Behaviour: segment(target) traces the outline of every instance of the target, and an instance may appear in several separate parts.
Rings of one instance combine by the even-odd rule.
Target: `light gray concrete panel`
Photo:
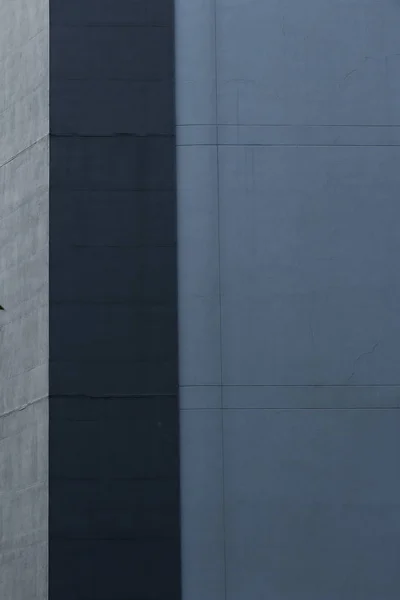
[[[293,0],[252,1],[248,0],[217,0],[218,110],[221,124],[318,124],[322,125],[365,124],[383,125],[400,124],[400,43],[398,32],[400,25],[400,7],[397,1],[361,0],[346,2],[339,0],[309,0],[306,5]]]
[[[200,385],[196,386],[181,386],[179,393],[180,408],[183,410],[210,409],[220,409],[222,406],[222,388],[218,385]]]
[[[2,574],[0,581],[0,593],[2,598],[34,600],[45,600],[48,598],[47,589],[48,542],[41,542],[34,545],[4,553],[0,558],[0,570]]]
[[[48,141],[49,125],[48,0],[15,0],[0,2],[0,304],[5,307],[0,316],[0,597],[11,600],[47,600],[48,474],[48,214],[49,167]]]
[[[21,41],[19,45],[8,53],[3,49],[4,53],[0,55],[0,82],[1,86],[0,99],[0,166],[8,161],[46,135],[49,130],[49,43],[48,24],[44,21],[42,26],[33,36]],[[15,23],[13,27],[19,29],[19,23]]]
[[[181,495],[182,499],[181,518],[182,540],[182,598],[194,600],[225,600],[225,593],[223,479],[222,434],[222,415],[220,410],[192,410],[181,412],[180,428],[181,466]]]
[[[33,38],[45,29],[48,29],[49,0],[13,0],[12,4],[11,2],[3,1],[0,6],[0,24],[1,29],[0,44],[0,60],[4,57],[11,54],[25,45],[29,40]]]
[[[0,168],[0,191],[2,200],[1,209],[1,217],[5,218],[22,204],[33,201],[37,201],[38,195],[48,191],[49,187],[49,147],[48,138],[45,137],[29,148],[29,151],[22,152],[17,156],[13,160],[9,161]]]
[[[4,476],[1,480],[1,493],[7,493],[17,490],[21,490],[30,485],[47,483],[48,457],[41,442],[46,430],[48,422],[48,404],[45,397],[25,406],[20,411],[16,410],[3,413],[0,425],[0,443],[2,456],[1,469]],[[8,446],[10,442],[16,450],[17,445],[21,448],[22,452],[8,452]]]
[[[49,52],[48,31],[47,28],[40,31],[35,35],[13,51],[4,55],[0,62],[0,113],[2,113],[11,106],[36,90],[40,87],[48,87],[49,72],[48,71],[48,58]]]
[[[400,323],[398,312],[400,289],[398,282],[398,261],[400,246],[397,228],[397,189],[400,183],[397,166],[400,149],[386,147],[220,147],[220,217],[223,367],[226,384],[399,384],[398,362]]]
[[[220,383],[221,368],[220,345],[219,259],[218,226],[219,222],[218,205],[217,151],[215,146],[193,146],[178,148],[178,278],[180,333],[179,346],[180,350],[180,381],[182,385],[215,384]]]
[[[28,96],[19,101],[3,112],[0,116],[0,165],[4,164],[8,161],[46,136],[48,132],[48,89],[45,87],[40,87]]]
[[[0,359],[1,387],[0,391],[1,405],[6,411],[33,399],[44,396],[47,392],[47,374],[39,369],[48,359],[48,192],[48,140],[42,140],[0,168],[0,185],[2,196],[0,223],[0,266],[0,281],[1,303],[7,310],[1,314],[0,323],[1,352]]]
[[[29,371],[21,373],[9,378],[5,379],[1,382],[1,402],[0,407],[1,415],[10,411],[16,410],[28,404],[33,400],[47,397],[48,391],[48,361],[38,366]]]
[[[47,361],[48,357],[48,306],[47,303],[43,306],[36,307],[29,313],[23,314],[3,325],[0,331],[0,342],[2,350],[0,368],[0,376],[2,381],[9,378],[33,369]]]
[[[45,600],[47,596],[47,564],[48,510],[48,455],[47,450],[48,428],[48,402],[46,397],[41,401],[6,415],[2,414],[0,420],[0,593],[2,598]]]
[[[0,320],[0,339],[1,347],[0,372],[1,376],[0,401],[0,415],[23,407],[33,401],[47,396],[48,390],[48,291],[47,286],[42,286],[41,291],[36,293],[32,290],[33,296],[19,303],[16,298],[16,309],[12,304],[14,296],[7,295],[1,296],[8,300],[6,306],[12,306],[11,310],[1,311]],[[30,269],[37,269],[26,262],[24,272],[31,275]],[[13,287],[7,284],[0,286],[0,292],[8,287]],[[29,288],[24,288],[24,292],[29,293]]]
[[[0,246],[2,249],[2,254],[0,257],[0,273],[31,259],[46,248],[49,233],[48,204],[48,192],[44,190],[40,193],[33,195],[31,202],[19,205],[17,209],[1,220],[0,225]],[[24,228],[24,237],[20,239],[17,232]]]
[[[11,264],[7,271],[7,276],[0,277],[0,294],[3,306],[7,307],[7,311],[0,316],[0,322],[3,325],[22,316],[30,313],[34,309],[47,303],[48,299],[48,248],[40,250],[29,259],[23,262],[18,262]]]
[[[314,386],[309,385],[301,386],[259,386],[255,385],[243,386],[229,386],[223,386],[223,408],[233,409],[327,409],[400,408],[400,387],[387,385],[378,386],[358,385]]]
[[[217,123],[216,98],[216,57],[215,0],[175,0],[175,46],[176,50],[175,65],[175,75],[177,83],[176,92],[176,103],[177,125],[205,125]]]
[[[278,600],[351,600],[355,598],[396,600],[400,586],[398,559],[400,544],[399,418],[397,410],[347,410],[307,411],[239,410],[224,412],[224,447],[226,526],[227,590],[229,600],[246,600],[250,598],[271,598]]]

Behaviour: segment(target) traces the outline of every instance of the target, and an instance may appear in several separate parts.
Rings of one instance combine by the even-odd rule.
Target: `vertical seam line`
[[[220,371],[221,414],[221,447],[222,469],[222,518],[223,538],[224,598],[227,600],[227,572],[226,549],[226,521],[225,498],[225,469],[224,434],[224,409],[222,379],[223,373],[222,331],[222,310],[221,287],[221,255],[220,232],[220,175],[219,152],[219,121],[218,98],[218,75],[217,52],[217,0],[214,0],[214,67],[215,89],[215,108],[216,150],[216,167],[217,171],[216,176],[217,198],[217,221],[218,255],[218,288],[219,310],[219,337]]]

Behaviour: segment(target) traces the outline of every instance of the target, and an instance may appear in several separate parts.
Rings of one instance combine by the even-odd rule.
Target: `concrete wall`
[[[173,63],[173,4],[164,0],[51,0],[0,0],[0,302],[7,310],[0,313],[0,598],[6,600],[61,600],[65,599],[118,600],[146,597],[175,600],[180,594],[179,458],[178,445],[175,154]]]
[[[48,467],[47,454],[48,388],[48,201],[49,179],[48,156],[48,135],[49,129],[48,106],[49,73],[48,64],[48,2],[44,0],[2,0],[0,6],[0,301],[7,311],[0,313],[0,597],[5,599],[40,600],[47,598],[47,532]]]
[[[176,0],[177,68],[179,271],[183,599],[240,600],[266,598],[277,600],[397,599],[400,592],[400,577],[396,562],[400,549],[399,418],[400,352],[398,199],[400,146],[400,3],[395,0],[319,1]]]

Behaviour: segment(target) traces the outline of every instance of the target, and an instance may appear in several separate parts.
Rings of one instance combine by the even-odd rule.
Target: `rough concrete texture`
[[[183,596],[185,600],[269,598],[276,600],[398,599],[400,578],[396,560],[400,550],[399,417],[399,263],[398,218],[400,108],[400,3],[393,0],[343,2],[339,0],[278,1],[222,0],[176,0],[178,158],[179,290],[181,407]]]
[[[51,0],[51,59],[50,319],[50,599],[125,600],[129,598],[178,599],[180,591],[179,484],[177,380],[175,151],[173,97],[173,6],[171,1],[89,0],[66,2]]]
[[[16,0],[12,2],[0,1],[0,299],[6,310],[0,315],[0,598],[15,600],[45,600],[47,596],[48,470],[48,399],[48,221],[49,175],[48,138],[49,127],[48,104],[48,3],[41,0],[28,1]]]

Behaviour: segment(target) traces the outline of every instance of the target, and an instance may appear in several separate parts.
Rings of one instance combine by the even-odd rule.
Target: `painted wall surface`
[[[300,3],[293,0],[176,0],[178,158],[178,203],[183,593],[184,600],[243,600],[265,598],[276,600],[398,599],[400,591],[400,575],[397,565],[400,548],[400,418],[399,414],[400,366],[399,190],[400,186],[400,3],[396,0],[310,0]]]
[[[49,184],[48,134],[49,130],[48,105],[48,2],[44,0],[2,0],[0,5],[0,302],[7,310],[0,313],[0,599],[43,600],[47,597],[48,470],[47,457],[48,385],[48,218]]]
[[[50,443],[50,550],[49,599],[123,600],[144,598],[177,600],[180,590],[179,454],[178,449],[175,153],[173,59],[173,3],[167,0],[51,0],[50,147]]]

